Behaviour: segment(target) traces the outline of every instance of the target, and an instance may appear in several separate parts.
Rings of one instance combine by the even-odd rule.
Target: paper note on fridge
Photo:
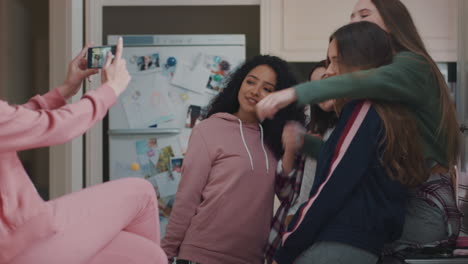
[[[153,184],[155,183],[157,187],[160,197],[162,198],[170,196],[176,194],[178,185],[182,176],[178,173],[176,173],[172,174],[168,172],[164,172],[154,176],[149,179]]]
[[[176,68],[174,75],[171,81],[171,84],[202,94],[209,80],[210,74],[212,72],[201,64],[193,65],[183,60]]]
[[[172,103],[168,95],[168,90],[167,83],[158,81],[158,75],[138,75],[130,84],[129,91],[122,96],[122,103],[126,113],[130,128],[139,128],[158,127],[160,124],[171,121],[175,118],[175,114]]]

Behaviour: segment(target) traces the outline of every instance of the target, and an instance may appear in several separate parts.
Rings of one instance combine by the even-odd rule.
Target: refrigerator
[[[229,76],[245,59],[245,35],[123,35],[124,46],[123,55],[127,62],[127,66],[132,78],[128,88],[119,98],[117,104],[110,109],[108,117],[108,129],[105,135],[108,148],[106,160],[108,165],[109,181],[125,177],[138,177],[146,179],[153,184],[158,198],[161,228],[161,237],[164,235],[181,175],[180,171],[192,128],[206,116],[206,106],[223,88]],[[108,37],[108,44],[116,44],[118,37],[112,35]]]

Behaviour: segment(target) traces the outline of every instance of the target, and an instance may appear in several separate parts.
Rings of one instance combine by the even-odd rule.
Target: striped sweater
[[[404,207],[407,195],[407,191],[403,185],[390,179],[380,161],[382,150],[379,144],[384,134],[382,119],[368,101],[354,101],[349,103],[344,107],[335,130],[320,151],[317,163],[316,178],[310,194],[309,200],[303,204],[296,214],[282,238],[282,245],[274,259],[280,264],[292,263],[301,253],[316,242],[323,241],[330,241],[343,243],[366,250],[379,256],[385,243],[395,240],[400,236],[404,222]]]

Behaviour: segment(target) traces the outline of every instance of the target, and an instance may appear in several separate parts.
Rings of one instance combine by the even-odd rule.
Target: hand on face
[[[103,85],[105,83],[109,85],[109,86],[113,88],[117,96],[121,94],[127,87],[131,79],[131,78],[126,66],[126,60],[122,59],[123,41],[121,37],[120,37],[117,45],[115,57],[112,62],[112,55],[110,51],[107,55],[106,61],[102,70],[102,74],[101,76]]]
[[[98,69],[87,69],[87,61],[86,57],[87,51],[91,44],[87,44],[82,50],[77,57],[76,57],[69,63],[67,76],[64,85],[59,88],[62,95],[67,99],[74,95],[80,90],[83,80],[92,75],[98,73]]]

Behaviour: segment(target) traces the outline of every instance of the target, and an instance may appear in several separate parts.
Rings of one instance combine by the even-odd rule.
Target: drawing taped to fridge
[[[130,35],[124,37],[124,57],[127,61],[129,71],[132,77],[129,87],[119,99],[118,103],[109,111],[108,152],[107,162],[109,170],[109,180],[125,177],[141,177],[150,181],[154,186],[159,202],[161,233],[164,237],[165,230],[182,174],[183,159],[192,128],[205,117],[207,107],[212,98],[221,92],[230,75],[245,59],[245,35]],[[108,36],[108,44],[116,43],[118,36]]]

